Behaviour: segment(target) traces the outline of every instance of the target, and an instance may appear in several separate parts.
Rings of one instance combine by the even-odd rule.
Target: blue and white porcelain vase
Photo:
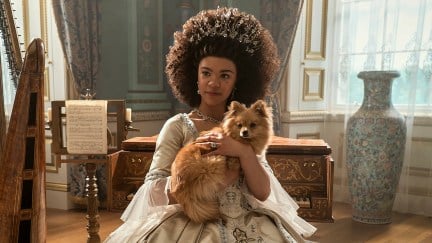
[[[394,79],[401,75],[396,71],[365,71],[359,73],[358,77],[364,81],[364,94],[362,106],[349,119],[347,124],[346,139],[348,178],[352,207],[352,220],[370,224],[384,224],[391,223],[392,210],[402,168],[406,137],[406,126],[405,119],[394,107],[391,98],[392,83]]]

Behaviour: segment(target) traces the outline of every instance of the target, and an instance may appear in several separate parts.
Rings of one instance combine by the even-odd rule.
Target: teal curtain
[[[100,18],[99,0],[53,0],[52,3],[59,36],[62,43],[63,50],[68,67],[71,71],[77,93],[81,93],[84,89],[89,89],[96,92],[96,81],[99,75],[100,53],[99,49],[100,37],[100,30],[99,26]]]
[[[284,71],[288,64],[297,28],[303,5],[304,0],[292,0],[288,1],[284,0],[261,0],[260,21],[267,29],[269,29],[277,45],[279,55],[281,59],[281,67],[276,77],[271,84],[271,94],[266,98],[268,103],[272,106],[274,119],[274,131],[276,135],[280,135],[281,131],[280,104],[278,93],[282,80]]]

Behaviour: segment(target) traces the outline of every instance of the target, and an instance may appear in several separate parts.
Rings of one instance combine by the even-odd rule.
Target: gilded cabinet
[[[332,211],[333,183],[333,161],[331,157],[331,148],[323,140],[313,139],[292,139],[280,137],[273,137],[272,142],[267,151],[267,159],[275,175],[285,190],[296,200],[300,207],[298,211],[300,216],[309,221],[333,222]],[[127,205],[136,191],[143,182],[145,175],[148,171],[154,150],[156,137],[136,137],[123,141],[122,146],[123,150],[109,156],[109,175],[108,204],[109,210],[124,210]]]

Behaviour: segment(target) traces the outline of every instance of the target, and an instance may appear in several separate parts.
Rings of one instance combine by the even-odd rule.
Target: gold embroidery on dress
[[[251,242],[263,242],[262,238],[260,235],[261,233],[258,229],[256,220],[252,217],[250,220],[245,220],[245,216],[249,213],[251,213],[246,207],[248,207],[247,203],[245,203],[246,200],[243,196],[240,190],[242,180],[237,181],[239,182],[227,187],[223,192],[218,194],[219,200],[219,206],[223,219],[223,224],[225,225],[227,234],[228,242],[244,243]]]

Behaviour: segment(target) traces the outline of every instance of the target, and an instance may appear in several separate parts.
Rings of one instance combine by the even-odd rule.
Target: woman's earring
[[[198,94],[200,94],[200,90],[198,88],[197,93]]]

